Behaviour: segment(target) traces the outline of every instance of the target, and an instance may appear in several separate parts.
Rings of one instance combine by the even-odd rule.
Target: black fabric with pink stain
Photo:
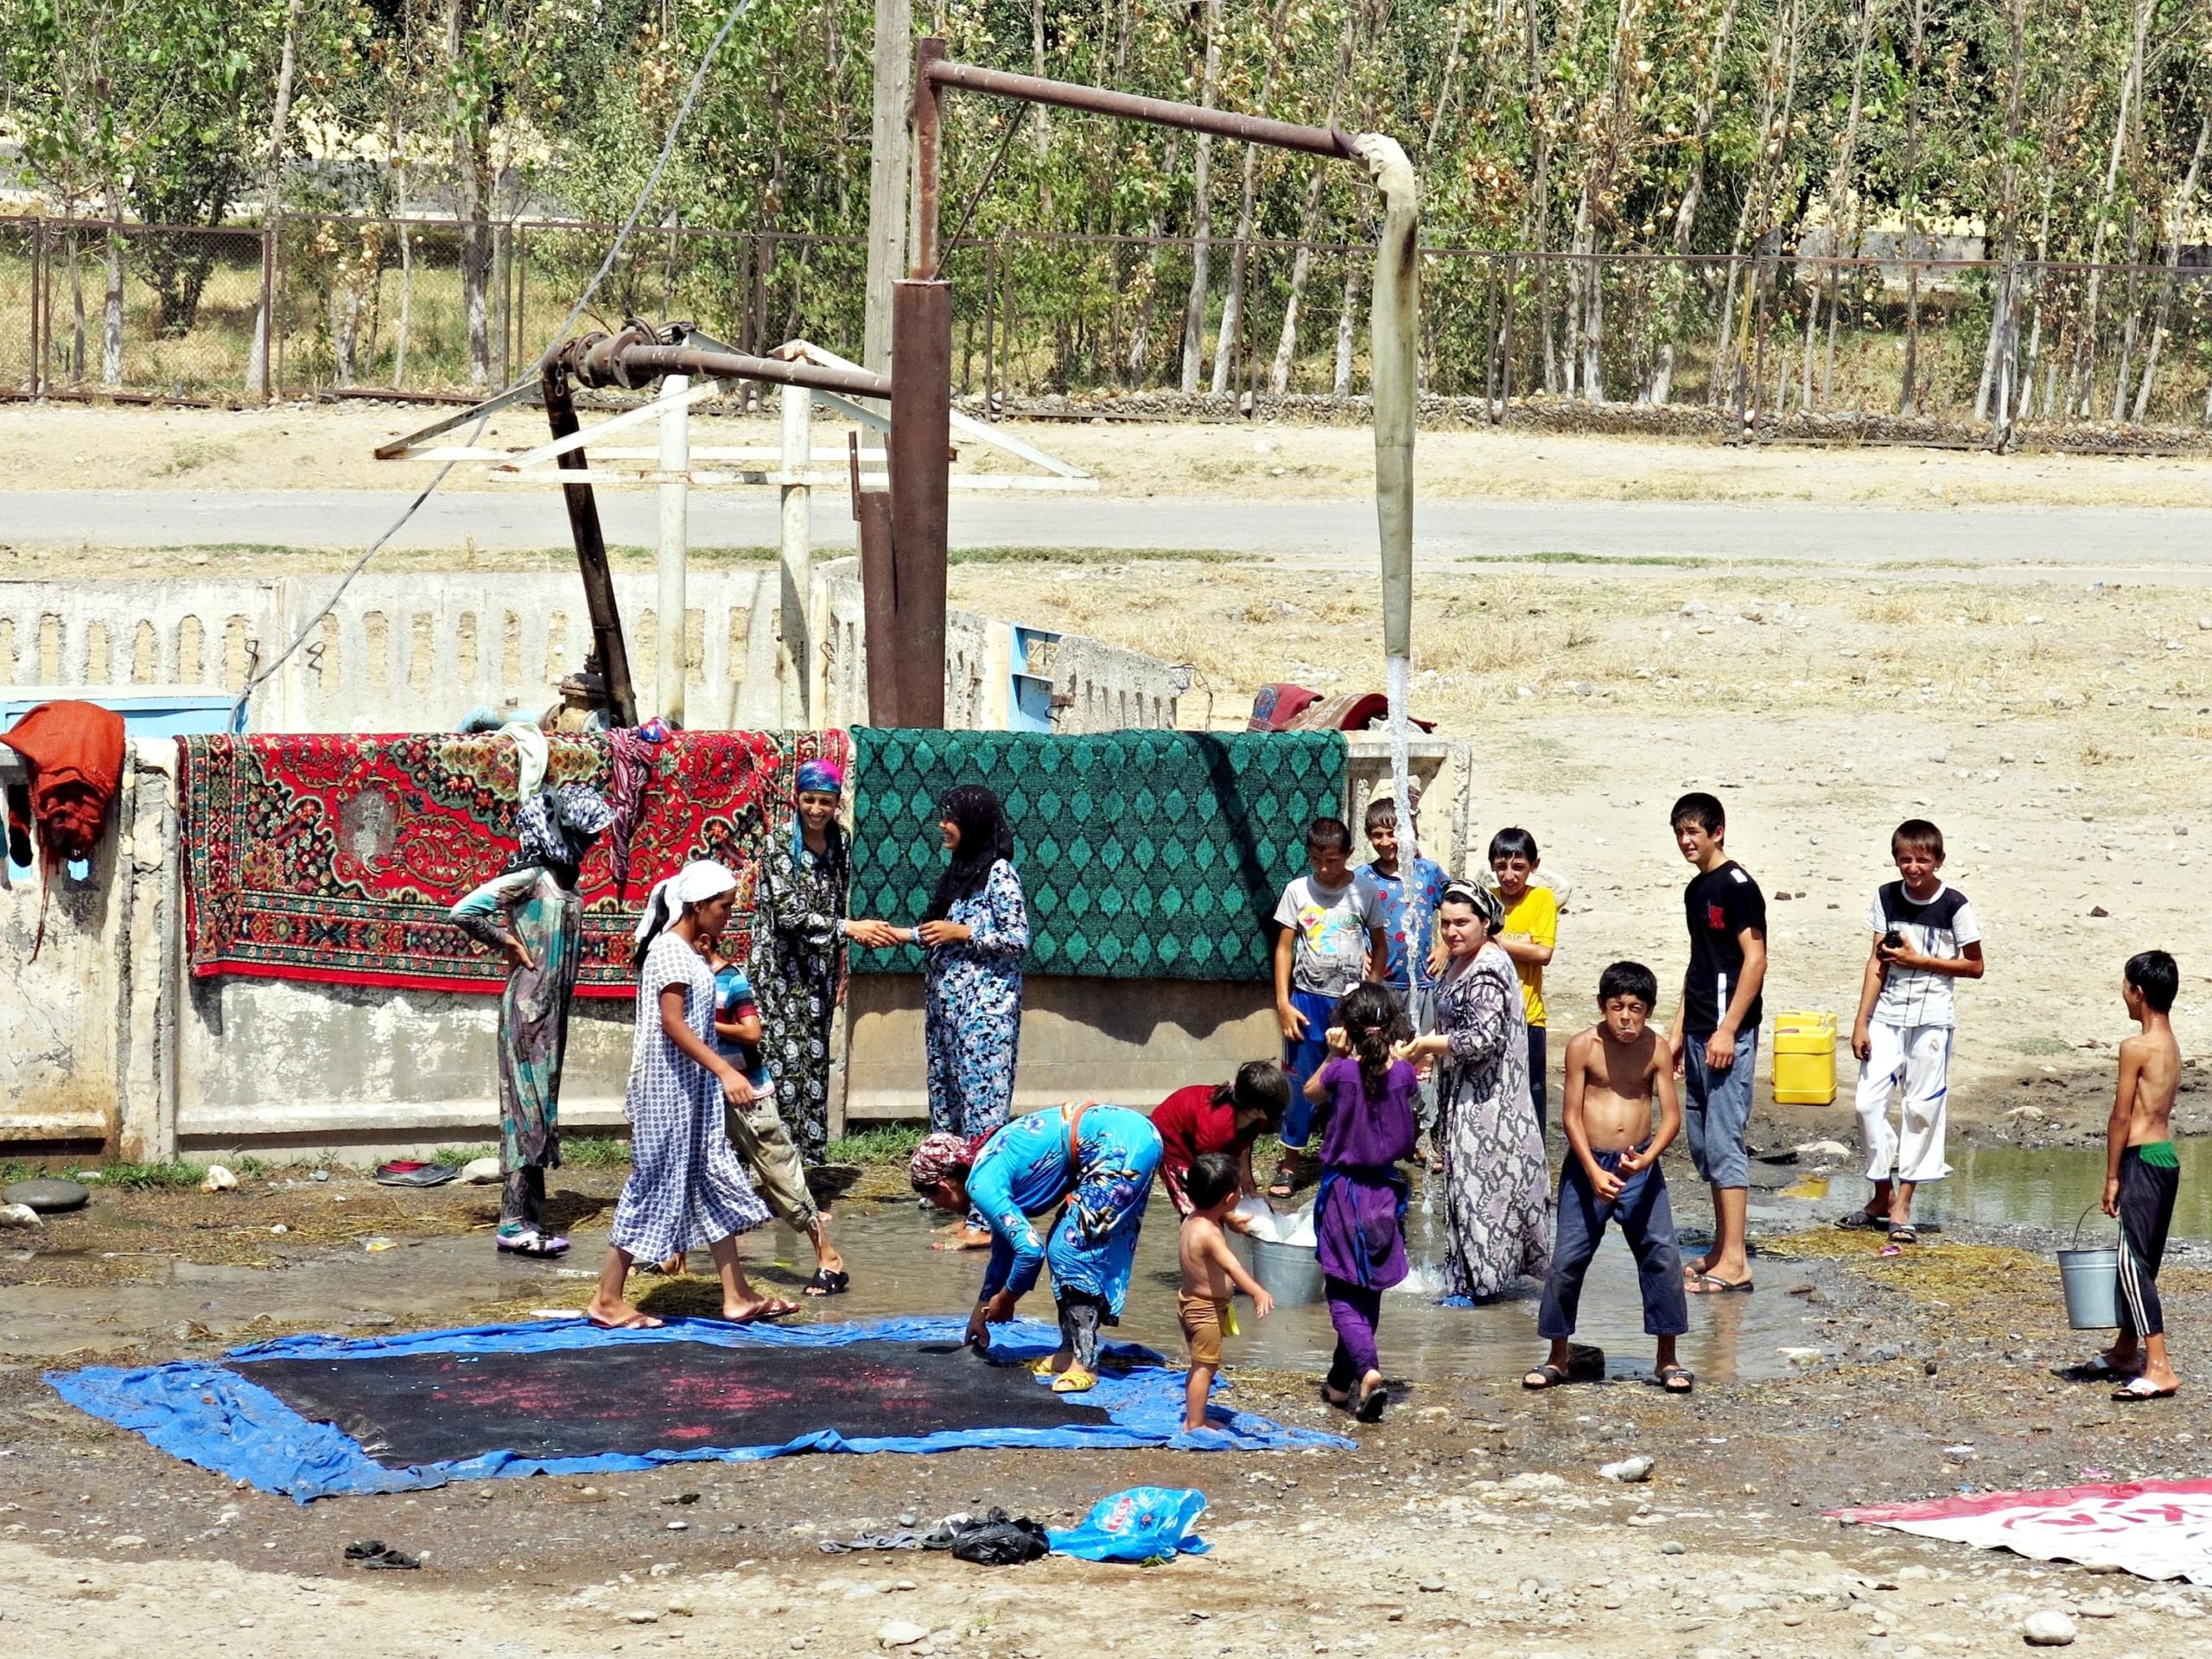
[[[683,1341],[610,1344],[547,1352],[437,1353],[340,1360],[276,1360],[239,1363],[235,1370],[309,1420],[334,1423],[378,1463],[393,1468],[507,1452],[531,1459],[779,1446],[832,1428],[848,1440],[918,1437],[944,1431],[1052,1427],[1109,1421],[1106,1410],[1051,1393],[1021,1365],[992,1365],[959,1346],[867,1340],[838,1346],[718,1346]]]

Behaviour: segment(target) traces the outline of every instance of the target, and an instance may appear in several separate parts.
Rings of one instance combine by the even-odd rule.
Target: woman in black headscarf
[[[998,797],[982,785],[952,789],[939,806],[939,827],[950,860],[918,926],[901,931],[900,938],[925,947],[925,1038],[931,1129],[977,1139],[998,1129],[1008,1118],[1018,1052],[1025,959],[1029,944],[1029,924],[1021,885],[1013,862],[1013,837]],[[991,1235],[971,1217],[969,1226],[951,1243],[959,1247],[988,1247]]]

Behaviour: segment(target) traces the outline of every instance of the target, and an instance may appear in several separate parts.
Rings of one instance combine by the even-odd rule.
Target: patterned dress
[[[640,973],[626,1111],[631,1122],[632,1169],[617,1205],[609,1242],[637,1259],[653,1262],[757,1228],[769,1220],[768,1211],[753,1192],[724,1127],[724,1100],[717,1077],[680,1052],[661,1027],[660,992],[668,986],[683,987],[685,1023],[711,1049],[715,989],[713,974],[696,948],[671,931],[652,944]]]
[[[1542,1276],[1548,1269],[1551,1233],[1545,1153],[1529,1088],[1525,1018],[1517,975],[1511,958],[1495,942],[1485,944],[1470,964],[1448,968],[1436,991],[1439,1029],[1449,1039],[1449,1055],[1439,1063],[1439,1118],[1434,1137],[1443,1161],[1446,1226],[1446,1277],[1451,1293],[1479,1301],[1499,1295],[1523,1275]]]
[[[1025,958],[1030,942],[1028,917],[1020,879],[1012,864],[1002,859],[992,866],[982,891],[953,902],[946,919],[974,929],[972,939],[930,949],[925,970],[925,1039],[930,1128],[975,1137],[997,1131],[1008,1119],[1018,1054]]]
[[[1018,1299],[1033,1287],[1043,1265],[1051,1269],[1056,1300],[1081,1295],[1100,1305],[1106,1323],[1116,1323],[1127,1294],[1145,1208],[1161,1154],[1161,1139],[1145,1116],[1129,1109],[1102,1104],[1044,1110],[1026,1115],[996,1132],[977,1154],[967,1183],[972,1205],[986,1218],[993,1240],[980,1298],[986,1299],[1004,1289]],[[1029,1217],[1063,1205],[1048,1243],[1040,1240]]]
[[[493,950],[503,950],[510,929],[534,964],[511,969],[501,1000],[498,1043],[503,1190],[500,1231],[511,1236],[541,1229],[544,1170],[561,1166],[557,1109],[571,1000],[581,963],[580,939],[582,900],[541,866],[529,865],[504,874],[474,890],[452,908],[452,918],[471,937]]]
[[[786,1129],[807,1162],[820,1162],[827,1147],[831,1028],[846,963],[840,927],[845,918],[849,861],[842,830],[832,824],[824,855],[777,840],[759,869],[747,974],[764,1022],[762,1056],[774,1081],[778,1106]]]

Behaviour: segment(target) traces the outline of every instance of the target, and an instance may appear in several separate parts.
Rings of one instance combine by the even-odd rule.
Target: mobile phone
[[[1901,932],[1894,927],[1885,931],[1881,942],[1884,948],[1893,951],[1901,950],[1906,948],[1906,942]]]

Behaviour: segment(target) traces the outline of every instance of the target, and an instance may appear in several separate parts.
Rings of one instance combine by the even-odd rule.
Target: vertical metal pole
[[[637,709],[619,612],[593,487],[588,481],[566,485],[563,487],[594,634],[592,658],[601,677],[607,703],[617,725],[629,727],[638,724]],[[550,364],[542,373],[543,398],[552,437],[565,438],[581,430],[568,370]],[[579,448],[559,455],[556,465],[565,471],[583,471],[588,467],[584,449]]]
[[[805,387],[781,386],[781,449],[780,602],[782,627],[778,664],[783,724],[792,729],[805,729],[812,724],[810,704],[812,655],[808,613],[810,583],[810,486],[805,481],[811,460],[811,394]]]
[[[528,354],[525,310],[526,291],[526,232],[518,222],[511,230],[511,258],[515,274],[513,312],[514,329],[514,361],[527,361]]]
[[[893,364],[889,463],[899,720],[907,728],[944,728],[944,693],[950,442],[950,286],[943,281],[908,279],[895,285],[893,299]]]
[[[262,273],[259,321],[264,334],[257,358],[259,382],[251,389],[264,403],[271,397],[272,377],[271,362],[277,328],[273,308],[276,259],[276,232],[274,215],[264,226],[262,236]]]
[[[946,57],[945,41],[932,36],[917,43],[912,126],[916,168],[914,258],[910,276],[930,280],[938,276],[940,261],[941,111],[939,92],[927,73],[931,64]],[[894,296],[893,335],[896,340],[896,299]]]
[[[664,379],[661,399],[667,406],[659,418],[659,467],[664,476],[658,486],[658,610],[656,707],[662,717],[676,726],[683,724],[685,709],[685,651],[687,627],[688,481],[681,476],[689,467],[688,406],[682,399],[689,388],[689,376],[671,373]]]
[[[35,397],[41,394],[44,353],[41,327],[44,302],[44,271],[46,251],[45,221],[42,216],[34,220],[31,245],[29,340],[30,362],[28,391]]]

